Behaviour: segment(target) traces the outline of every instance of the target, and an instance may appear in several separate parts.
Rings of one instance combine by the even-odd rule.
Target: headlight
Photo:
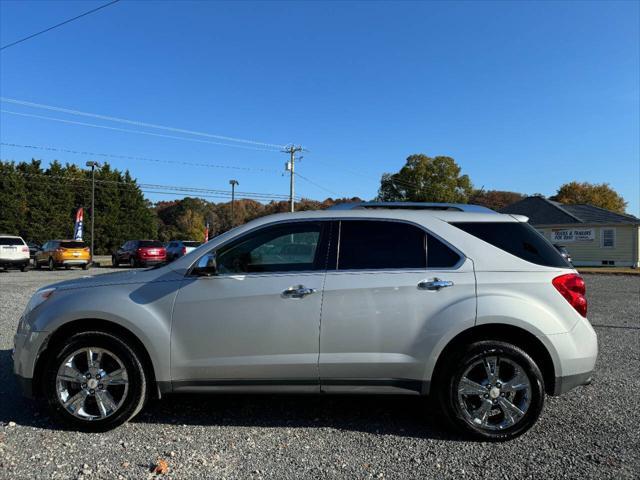
[[[46,288],[36,292],[31,298],[28,303],[26,307],[24,312],[24,316],[25,316],[34,309],[41,304],[47,300],[52,295],[56,288]]]

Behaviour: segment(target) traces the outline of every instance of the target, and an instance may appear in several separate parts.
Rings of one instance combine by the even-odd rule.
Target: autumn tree
[[[495,190],[490,190],[486,191],[482,190],[474,190],[469,199],[469,203],[483,206],[498,211],[506,206],[526,198],[524,194],[516,192]]]
[[[404,166],[396,173],[383,173],[377,199],[383,201],[447,202],[458,203],[467,203],[472,191],[472,184],[468,176],[461,174],[461,169],[453,158],[445,156],[430,157],[423,154],[415,154],[408,157]]]
[[[594,184],[586,182],[573,182],[561,185],[556,194],[549,199],[567,204],[587,204],[620,213],[624,213],[627,205],[627,203],[622,196],[612,189],[608,183]]]

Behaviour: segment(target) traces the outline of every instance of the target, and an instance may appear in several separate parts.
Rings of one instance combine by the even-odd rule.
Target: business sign
[[[568,229],[552,229],[551,234],[551,241],[554,243],[569,243],[576,242],[593,241],[595,238],[595,233],[593,228],[570,228]]]

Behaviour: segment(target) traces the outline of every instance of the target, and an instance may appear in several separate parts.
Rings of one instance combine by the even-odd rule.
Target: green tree
[[[472,190],[472,183],[467,175],[461,175],[461,169],[453,158],[444,156],[429,157],[423,154],[415,154],[408,157],[405,164],[398,172],[393,174],[387,173],[383,174],[377,198],[382,201],[448,202],[461,203],[467,203]]]
[[[587,204],[595,206],[619,213],[624,213],[626,209],[627,203],[622,196],[615,191],[608,183],[594,184],[586,182],[578,182],[574,181],[560,186],[556,194],[549,199],[567,204]]]

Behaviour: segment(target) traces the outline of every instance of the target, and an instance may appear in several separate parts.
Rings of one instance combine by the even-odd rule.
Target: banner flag
[[[209,241],[209,223],[207,222],[205,226],[205,230],[204,241],[205,243]]]
[[[74,233],[74,240],[82,240],[83,234],[83,209],[81,206],[77,211],[75,220]]]

